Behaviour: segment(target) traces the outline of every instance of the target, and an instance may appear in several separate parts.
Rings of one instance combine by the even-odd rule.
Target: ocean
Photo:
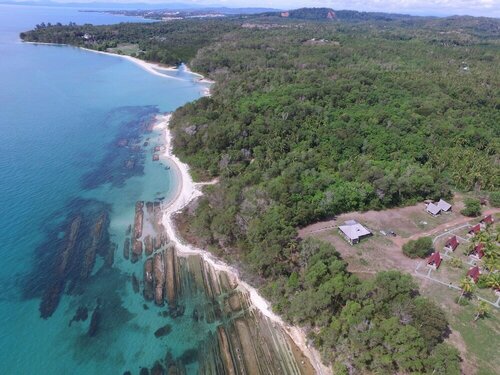
[[[152,160],[152,147],[162,144],[161,134],[150,127],[155,114],[170,111],[201,96],[206,87],[197,82],[197,77],[181,69],[165,78],[151,74],[125,59],[85,51],[71,47],[27,44],[20,42],[18,34],[42,22],[68,22],[101,24],[144,21],[134,18],[98,13],[82,13],[74,9],[0,5],[0,155],[0,203],[1,213],[0,238],[0,374],[123,374],[126,370],[135,373],[166,357],[180,360],[187,373],[197,373],[196,349],[205,332],[215,331],[213,323],[200,325],[194,330],[191,317],[167,318],[151,303],[146,303],[130,281],[133,274],[142,280],[143,262],[133,263],[121,256],[128,226],[134,222],[134,206],[137,201],[166,201],[175,190],[175,178],[165,162]],[[156,338],[153,332],[171,322],[173,331],[164,337]],[[71,256],[85,254],[75,262]],[[72,231],[78,233],[72,244]]]

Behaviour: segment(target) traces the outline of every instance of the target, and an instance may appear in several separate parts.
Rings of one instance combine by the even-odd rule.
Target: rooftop
[[[348,225],[343,225],[339,226],[339,228],[348,238],[352,240],[356,240],[364,236],[372,234],[369,230],[362,225],[352,220],[350,220],[345,223]]]

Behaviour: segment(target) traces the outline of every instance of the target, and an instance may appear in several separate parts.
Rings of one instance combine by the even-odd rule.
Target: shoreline
[[[119,54],[111,52],[101,51],[83,47],[75,46],[68,44],[22,41],[24,43],[37,45],[58,46],[65,46],[79,49],[81,50],[100,54],[117,57],[127,60],[138,66],[142,69],[154,75],[165,78],[172,79],[183,80],[180,78],[171,76],[160,72],[159,70],[174,72],[180,71],[178,67],[170,66],[165,66],[158,63],[149,62],[132,56]],[[201,74],[192,71],[184,64],[186,73],[198,78],[196,82],[208,84],[214,84],[215,82],[205,77]],[[204,94],[209,96],[209,90]]]
[[[271,310],[271,304],[259,294],[257,290],[241,279],[238,270],[219,259],[207,251],[193,246],[184,242],[180,237],[176,229],[173,219],[174,215],[184,208],[195,199],[203,195],[200,188],[205,185],[216,184],[217,180],[204,183],[196,183],[192,180],[189,170],[189,166],[181,161],[172,151],[172,136],[170,128],[170,121],[172,114],[156,115],[156,126],[165,133],[165,150],[161,157],[168,162],[176,175],[177,185],[175,193],[163,206],[163,222],[169,239],[175,246],[180,256],[198,255],[218,272],[225,272],[238,283],[238,287],[247,292],[253,307],[273,322],[279,324],[309,360],[318,375],[324,375],[332,373],[321,361],[319,352],[308,345],[305,333],[301,328],[289,325]]]

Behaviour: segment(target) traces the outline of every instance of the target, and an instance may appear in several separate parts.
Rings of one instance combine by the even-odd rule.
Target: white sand
[[[189,166],[181,161],[172,153],[172,136],[169,126],[171,114],[157,116],[157,129],[162,129],[165,133],[166,151],[161,157],[169,163],[177,177],[177,190],[173,198],[164,205],[164,214],[163,221],[169,240],[174,243],[179,255],[199,255],[217,271],[225,272],[238,282],[240,288],[248,293],[254,308],[258,309],[261,313],[272,321],[280,324],[298,346],[309,359],[318,374],[330,374],[331,370],[324,366],[321,362],[319,353],[315,349],[308,346],[305,334],[300,328],[294,327],[287,324],[277,315],[272,312],[270,304],[260,295],[258,291],[247,283],[241,280],[239,276],[238,270],[221,261],[205,250],[197,248],[184,242],[180,237],[175,227],[173,220],[174,215],[180,211],[185,207],[194,199],[202,195],[200,187],[204,185],[217,183],[217,180],[206,183],[194,183],[189,172]]]

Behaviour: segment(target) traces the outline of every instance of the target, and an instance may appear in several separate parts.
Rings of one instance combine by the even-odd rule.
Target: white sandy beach
[[[233,279],[237,281],[240,287],[249,294],[253,307],[257,309],[265,316],[275,323],[280,324],[306,356],[307,356],[318,374],[323,375],[332,373],[329,369],[321,363],[320,356],[316,350],[308,346],[305,333],[300,328],[291,326],[287,324],[277,315],[271,309],[270,303],[261,296],[258,291],[247,283],[241,280],[238,270],[218,259],[206,250],[200,249],[184,242],[180,237],[175,227],[173,219],[174,215],[184,208],[193,200],[202,195],[201,186],[218,182],[216,180],[208,183],[194,183],[189,172],[189,166],[181,161],[172,153],[172,135],[169,126],[171,114],[157,116],[157,123],[156,128],[164,131],[166,147],[162,159],[168,161],[177,177],[177,189],[172,199],[164,205],[164,214],[163,221],[168,237],[175,245],[179,255],[189,255],[198,254],[216,270],[222,272],[228,273]]]

